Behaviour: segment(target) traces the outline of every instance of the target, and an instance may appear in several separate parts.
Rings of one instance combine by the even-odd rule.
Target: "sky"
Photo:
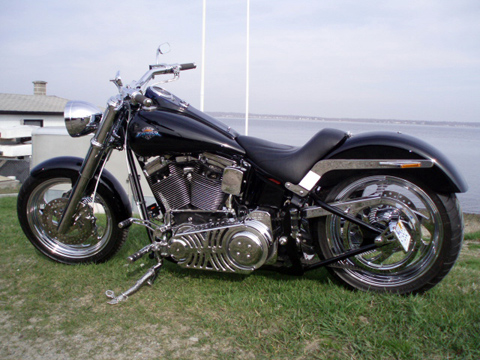
[[[476,0],[289,0],[250,0],[250,113],[259,114],[298,115],[332,118],[356,118],[480,122],[480,1]],[[132,1],[114,0],[41,0],[0,1],[0,93],[34,94],[32,80],[48,81],[47,93],[68,99],[88,101],[103,107],[109,97],[116,94],[116,88],[110,81],[119,69],[125,84],[139,78],[155,60],[155,51],[159,44],[168,42],[172,50],[160,60],[166,63],[196,62],[197,70],[183,72],[179,81],[163,86],[195,107],[200,107],[200,94],[202,47],[202,0],[138,0]],[[246,0],[207,0],[205,80],[205,111],[245,112],[246,90]]]

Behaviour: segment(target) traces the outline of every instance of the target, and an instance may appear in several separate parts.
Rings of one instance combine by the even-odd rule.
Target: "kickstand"
[[[137,291],[143,286],[146,281],[148,285],[152,285],[154,281],[157,277],[160,270],[164,262],[159,258],[159,262],[148,270],[133,286],[123,293],[117,296],[115,294],[112,290],[107,290],[105,294],[108,298],[113,299],[109,301],[108,300],[108,304],[114,305],[120,303],[118,302],[124,301],[131,295]]]

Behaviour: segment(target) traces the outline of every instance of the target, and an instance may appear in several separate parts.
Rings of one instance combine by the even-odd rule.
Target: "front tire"
[[[438,194],[420,184],[414,179],[384,175],[348,178],[332,189],[325,198],[326,202],[353,200],[371,196],[379,196],[386,199],[384,204],[373,207],[365,206],[359,209],[352,215],[372,225],[388,232],[390,222],[397,217],[410,236],[410,243],[406,251],[399,240],[392,236],[386,245],[369,252],[336,263],[328,269],[337,280],[348,287],[366,291],[400,293],[398,294],[421,293],[431,288],[441,281],[452,268],[460,252],[463,239],[463,216],[455,194]],[[330,215],[318,220],[317,229],[321,253],[324,258],[330,258],[361,246],[363,241],[361,228],[338,216]]]
[[[104,262],[113,256],[123,246],[128,234],[128,229],[119,229],[117,225],[123,219],[118,205],[107,188],[100,183],[94,198],[92,193],[83,197],[74,216],[74,222],[66,234],[59,234],[56,228],[66,205],[72,186],[78,176],[78,172],[66,169],[57,169],[41,173],[34,177],[30,176],[25,182],[19,192],[17,206],[18,217],[22,228],[29,241],[42,253],[51,259],[61,263],[71,264]]]

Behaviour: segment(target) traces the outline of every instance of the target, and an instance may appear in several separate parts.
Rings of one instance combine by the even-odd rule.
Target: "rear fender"
[[[468,185],[463,177],[450,160],[436,148],[421,140],[411,136],[403,134],[391,132],[370,132],[351,137],[341,146],[333,152],[328,155],[324,160],[345,159],[383,159],[387,160],[391,159],[412,160],[433,160],[433,166],[429,167],[394,169],[377,169],[371,171],[374,172],[390,173],[394,175],[407,174],[412,174],[434,190],[441,193],[460,193],[468,191]],[[338,182],[339,177],[344,178],[347,174],[343,171],[333,171],[324,175],[319,185],[324,186],[329,185],[333,182]],[[346,172],[352,172],[350,169]]]
[[[369,132],[348,138],[344,143],[320,161],[309,171],[298,185],[286,183],[286,187],[300,196],[305,196],[316,186],[326,187],[335,185],[343,179],[359,173],[367,175],[385,174],[401,176],[413,176],[438,193],[459,193],[468,191],[468,186],[465,180],[452,163],[437,149],[423,141],[408,135],[391,132]]]
[[[108,193],[108,197],[113,200],[114,205],[121,215],[121,220],[122,220],[132,217],[132,208],[128,196],[120,183],[108,170],[104,169],[101,176],[100,185],[106,189]],[[73,180],[74,182],[78,178],[79,172],[83,162],[83,158],[65,156],[63,157],[58,157],[46,160],[34,167],[31,171],[30,176],[37,177],[47,176],[47,174],[59,169],[67,169],[78,174]],[[88,186],[93,187],[97,177],[96,175]]]

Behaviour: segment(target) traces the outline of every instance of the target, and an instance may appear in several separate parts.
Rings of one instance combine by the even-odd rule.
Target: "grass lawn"
[[[73,266],[57,264],[40,255],[23,235],[16,217],[16,198],[0,198],[0,359],[7,359],[480,359],[480,233],[470,234],[465,242],[459,261],[452,271],[438,286],[422,296],[379,295],[346,290],[332,282],[325,268],[308,273],[301,278],[260,271],[248,276],[222,274],[185,270],[167,262],[153,287],[146,286],[126,301],[114,306],[108,304],[104,293],[108,288],[121,293],[134,283],[153,262],[146,257],[132,265],[127,265],[126,257],[148,243],[144,228],[132,227],[127,244],[115,258],[105,264]]]

